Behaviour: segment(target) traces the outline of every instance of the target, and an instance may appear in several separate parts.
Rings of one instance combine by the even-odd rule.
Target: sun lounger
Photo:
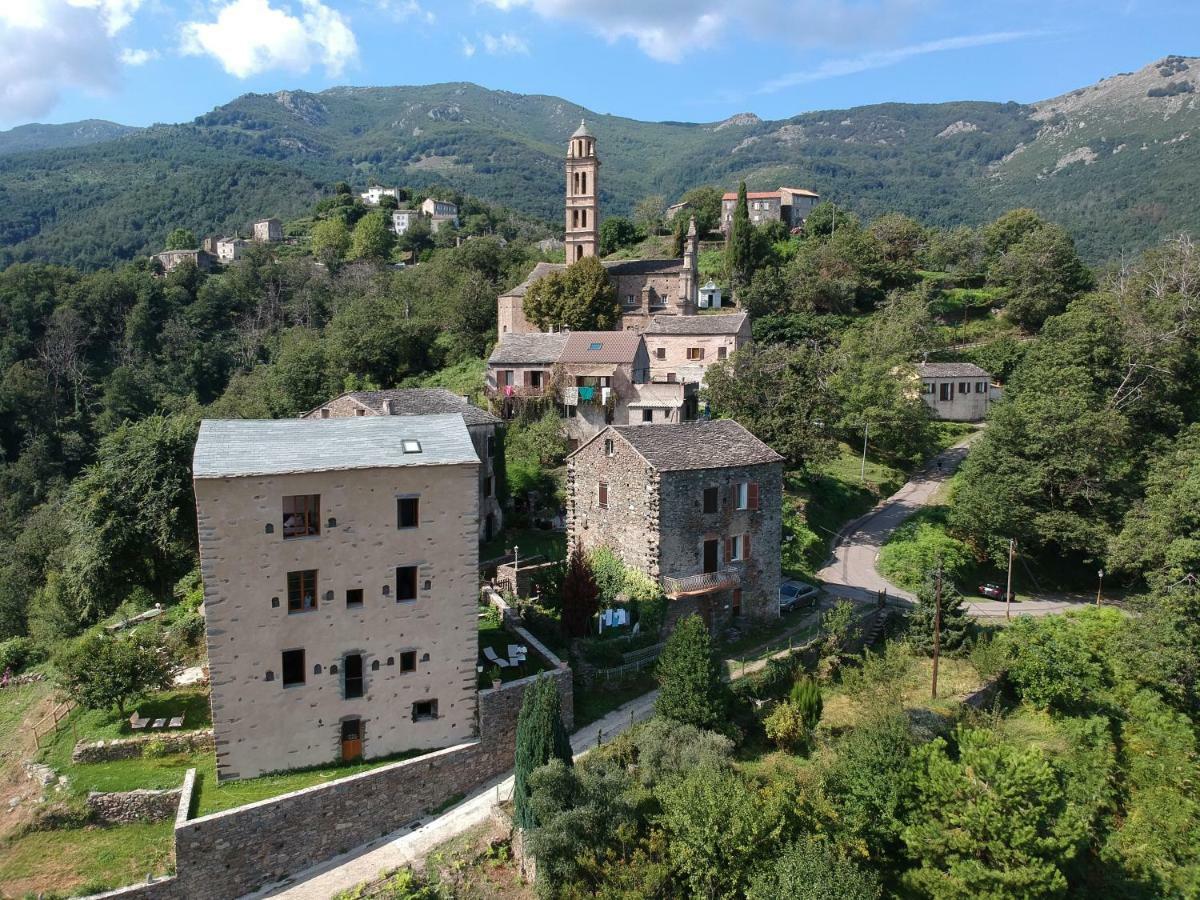
[[[489,647],[485,647],[483,652],[485,656],[489,661],[502,668],[508,667],[512,664],[509,661],[498,656],[493,648]]]
[[[148,718],[140,718],[137,712],[135,711],[130,720],[130,729],[137,730],[145,729],[149,724],[151,720]]]
[[[168,724],[168,728],[182,728],[184,723],[184,714],[176,717],[171,718]]]
[[[158,718],[153,721],[150,727],[153,729],[160,729],[165,727],[167,719],[163,718]]]

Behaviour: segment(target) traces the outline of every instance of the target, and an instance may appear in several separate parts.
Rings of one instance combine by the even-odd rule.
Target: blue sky
[[[466,80],[494,88],[562,96],[598,111],[654,120],[715,121],[742,110],[777,119],[805,111],[895,100],[917,102],[968,99],[1031,101],[1051,96],[1115,73],[1135,69],[1170,53],[1200,54],[1200,4],[1194,0],[575,0],[0,0],[0,127],[101,117],[134,125],[188,120],[243,93],[299,88],[316,91],[335,85],[392,85]]]

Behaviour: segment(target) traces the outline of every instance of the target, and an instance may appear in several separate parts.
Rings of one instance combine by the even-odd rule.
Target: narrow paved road
[[[915,601],[913,594],[890,583],[877,570],[876,565],[880,550],[892,532],[921,508],[931,503],[946,480],[953,475],[966,457],[970,444],[981,432],[977,431],[937,456],[898,491],[862,517],[846,526],[835,543],[830,560],[817,574],[830,594],[860,601],[873,601],[882,590],[892,599],[907,603]],[[1044,615],[1062,612],[1094,601],[1094,597],[1078,594],[1021,594],[1019,602],[1012,605],[1011,615]],[[1006,614],[1005,603],[978,597],[968,597],[967,606],[972,615],[981,618],[1003,618]]]

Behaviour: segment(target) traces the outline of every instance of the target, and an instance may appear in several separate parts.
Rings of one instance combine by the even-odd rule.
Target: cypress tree
[[[657,673],[660,689],[655,708],[656,714],[675,721],[705,729],[719,730],[723,727],[727,706],[727,688],[722,678],[719,663],[715,656],[708,631],[700,617],[694,614],[681,619],[668,641],[658,662]]]
[[[571,553],[562,587],[562,626],[568,637],[581,637],[587,635],[589,621],[599,608],[599,590],[589,562],[577,542]]]
[[[529,777],[534,770],[556,758],[562,760],[566,766],[572,766],[572,753],[568,736],[562,722],[558,688],[551,677],[540,677],[526,688],[518,718],[515,741],[514,782],[514,821],[519,828],[530,829],[536,825],[530,804]]]
[[[967,613],[964,599],[951,580],[943,576],[941,590],[941,610],[940,651],[945,654],[954,654],[964,651],[970,635],[971,623]],[[917,604],[908,616],[907,639],[915,651],[932,656],[936,605],[937,579],[936,572],[930,570],[917,592]]]
[[[823,709],[823,701],[819,683],[811,677],[806,676],[794,682],[790,694],[790,700],[796,707],[804,723],[807,733],[811,734],[819,722]]]
[[[754,229],[749,218],[746,185],[743,180],[739,185],[738,196],[732,218],[726,246],[726,267],[734,299],[738,298],[742,289],[749,283],[754,266],[755,236]]]

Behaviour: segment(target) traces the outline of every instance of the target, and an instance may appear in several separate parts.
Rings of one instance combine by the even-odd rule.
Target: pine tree
[[[739,184],[738,195],[731,222],[726,249],[726,267],[733,295],[736,300],[742,289],[749,284],[753,272],[755,251],[755,232],[749,218],[746,186],[744,181]]]
[[[599,591],[590,565],[578,542],[571,553],[562,587],[562,626],[568,637],[581,637],[587,635],[590,619],[598,610]]]
[[[658,663],[657,674],[661,689],[654,708],[657,715],[685,724],[690,724],[703,729],[719,730],[723,727],[727,705],[727,688],[722,679],[719,663],[715,656],[708,631],[700,617],[693,614],[681,620],[668,640]]]
[[[797,708],[803,720],[808,733],[811,734],[819,722],[823,709],[823,701],[820,686],[816,679],[806,676],[794,682],[790,694],[790,700]]]
[[[950,580],[943,576],[941,588],[941,616],[940,651],[944,654],[953,654],[964,650],[970,634],[970,622],[963,597]],[[915,650],[926,655],[932,655],[937,591],[937,572],[931,569],[917,592],[918,603],[908,617],[908,640]]]
[[[534,770],[554,759],[562,760],[566,766],[572,766],[572,753],[568,735],[562,722],[558,689],[551,677],[539,677],[525,691],[518,719],[515,740],[514,785],[514,819],[517,826],[528,830],[536,825],[530,805],[529,777]]]

